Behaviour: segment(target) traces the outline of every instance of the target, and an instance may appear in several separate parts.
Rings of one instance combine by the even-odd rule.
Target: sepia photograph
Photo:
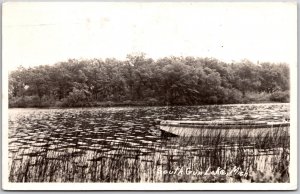
[[[7,2],[3,4],[2,25],[2,170],[2,184],[4,190],[254,190],[297,190],[297,3],[291,2],[95,2]]]

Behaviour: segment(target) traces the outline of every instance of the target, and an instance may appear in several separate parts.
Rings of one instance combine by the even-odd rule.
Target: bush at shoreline
[[[132,106],[165,106],[169,104],[164,104],[154,99],[147,101],[129,101],[119,102],[107,101],[103,102],[91,101],[75,103],[69,104],[65,98],[63,101],[55,101],[52,99],[48,99],[44,98],[41,102],[36,96],[27,96],[23,98],[21,97],[14,98],[9,100],[9,108],[55,108],[88,107],[109,107]],[[284,103],[289,103],[289,95],[284,92],[280,93],[268,94],[258,94],[250,93],[252,94],[247,94],[245,98],[244,98],[239,101],[231,103],[223,103],[226,104],[237,104],[242,103],[246,104],[257,103],[271,103],[275,102]],[[210,104],[193,104],[196,105],[212,105]],[[173,104],[173,106],[180,105],[185,105],[183,104]]]
[[[9,78],[9,107],[83,107],[106,106],[139,106],[170,105],[191,105],[224,104],[272,102],[289,102],[289,65],[282,63],[266,63],[255,64],[247,60],[231,63],[227,63],[211,58],[179,57],[167,57],[155,60],[142,55],[128,55],[127,60],[107,59],[76,60],[74,59],[52,65],[44,65],[31,68],[20,68],[10,73]]]

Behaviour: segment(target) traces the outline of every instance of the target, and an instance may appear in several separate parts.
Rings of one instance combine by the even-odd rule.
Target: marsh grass
[[[280,127],[271,133],[264,133],[258,134],[256,138],[251,137],[245,133],[234,138],[225,133],[219,134],[193,136],[189,137],[163,137],[159,146],[149,143],[147,151],[139,147],[128,147],[125,136],[123,143],[115,145],[113,150],[105,150],[97,149],[92,151],[89,149],[79,151],[76,147],[58,150],[52,147],[51,149],[47,146],[39,148],[21,149],[17,152],[11,153],[9,164],[9,181],[12,182],[289,182],[289,173],[290,149],[289,134]],[[174,174],[177,168],[181,168],[188,169],[194,172],[204,172],[208,169],[215,171],[218,167],[223,169],[228,173],[236,167],[240,167],[243,171],[247,171],[247,176],[241,176],[235,175],[231,176],[215,175],[210,175],[204,176],[197,174]]]

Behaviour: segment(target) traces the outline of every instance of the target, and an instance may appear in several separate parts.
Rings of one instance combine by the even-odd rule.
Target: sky
[[[30,67],[38,65],[49,65],[72,58],[80,59],[99,58],[105,59],[111,57],[119,59],[125,59],[127,54],[144,52],[146,56],[156,59],[168,56],[179,56],[212,57],[226,62],[239,61],[245,58],[255,63],[267,61],[272,62],[283,62],[293,65],[297,65],[297,8],[295,3],[282,3],[278,2],[268,3],[224,3],[196,3],[163,3],[159,2],[145,3],[118,3],[108,2],[104,3],[96,2],[83,3],[77,2],[9,2],[3,4],[3,63],[10,71],[15,69],[19,66]]]

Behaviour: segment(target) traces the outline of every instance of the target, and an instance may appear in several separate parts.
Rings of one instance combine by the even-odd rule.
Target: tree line
[[[118,60],[113,58],[81,60],[72,59],[52,65],[44,65],[28,68],[20,67],[9,74],[9,107],[69,107],[135,105],[191,105],[266,102],[272,101],[281,102],[289,102],[289,65],[282,63],[265,63],[255,64],[247,60],[239,62],[226,63],[213,58],[179,57],[167,57],[156,60],[147,57],[143,54],[128,55],[126,60]]]

